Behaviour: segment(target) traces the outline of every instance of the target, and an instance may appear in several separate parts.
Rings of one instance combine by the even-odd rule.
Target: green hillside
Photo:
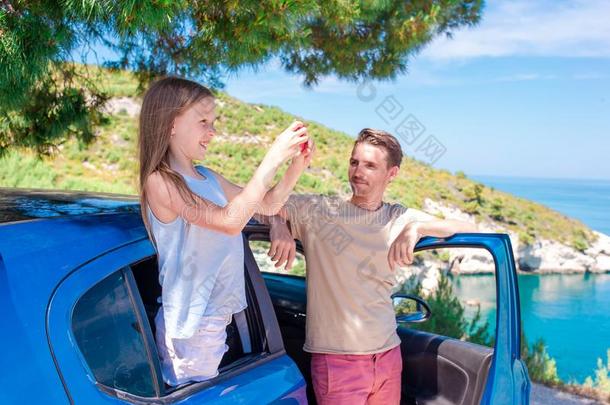
[[[98,128],[95,141],[88,146],[80,145],[74,139],[65,143],[49,157],[38,159],[31,151],[13,150],[0,160],[0,186],[7,187],[70,189],[137,194],[137,166],[136,153],[137,119],[121,113],[111,116]],[[538,236],[567,243],[580,250],[585,249],[595,237],[585,225],[538,204],[497,191],[469,179],[461,173],[454,174],[430,166],[407,157],[403,162],[400,175],[389,188],[386,199],[400,202],[408,206],[421,207],[425,198],[453,205],[482,219],[491,220],[519,233],[522,242],[530,243]],[[244,184],[260,161],[273,138],[296,117],[273,106],[247,104],[220,92],[217,96],[219,104],[217,129],[219,134],[209,149],[206,164],[236,183]],[[311,120],[316,117],[299,117],[308,123],[310,132],[316,140],[318,151],[310,169],[299,181],[296,191],[332,194],[348,191],[347,176],[347,164],[353,141],[348,134],[329,129]],[[91,68],[110,97],[138,97],[137,81],[127,72],[100,72],[95,68]]]

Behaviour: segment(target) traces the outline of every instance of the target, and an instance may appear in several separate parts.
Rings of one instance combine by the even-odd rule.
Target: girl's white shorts
[[[218,373],[218,367],[223,356],[228,349],[226,342],[227,337],[226,328],[231,322],[232,315],[216,316],[207,316],[202,318],[200,326],[196,331],[193,336],[187,339],[173,339],[165,335],[163,312],[162,306],[155,317],[156,333],[156,339],[164,382],[168,384],[174,386],[193,381],[204,381],[216,377]]]

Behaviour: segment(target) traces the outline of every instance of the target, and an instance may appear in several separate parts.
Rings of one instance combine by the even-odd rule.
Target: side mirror
[[[429,305],[421,298],[411,295],[396,293],[391,296],[395,310],[397,322],[412,323],[417,323],[426,321],[432,314]]]

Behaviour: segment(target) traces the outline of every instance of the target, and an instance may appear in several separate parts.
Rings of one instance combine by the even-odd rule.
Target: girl
[[[158,253],[159,281],[162,287],[161,306],[155,318],[156,338],[164,380],[172,386],[191,381],[202,381],[215,377],[221,360],[227,349],[225,328],[231,321],[232,315],[246,308],[244,277],[242,230],[253,214],[275,215],[284,204],[302,172],[312,159],[313,145],[302,122],[295,122],[277,137],[247,185],[241,188],[205,166],[193,166],[193,160],[202,160],[214,135],[215,107],[213,95],[208,89],[194,82],[169,76],[156,82],[146,91],[141,108],[139,127],[140,193],[143,220]],[[290,158],[291,163],[282,179],[271,189],[270,184],[280,166]]]

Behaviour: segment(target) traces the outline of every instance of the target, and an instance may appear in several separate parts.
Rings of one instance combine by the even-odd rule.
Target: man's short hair
[[[366,143],[383,148],[387,154],[387,167],[400,166],[403,154],[400,144],[396,138],[386,131],[368,128],[364,128],[359,133],[354,145],[354,147],[360,143]]]

